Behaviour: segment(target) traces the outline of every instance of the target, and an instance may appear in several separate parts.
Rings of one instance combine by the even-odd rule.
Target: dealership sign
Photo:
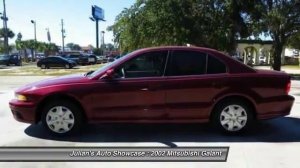
[[[92,15],[94,19],[99,20],[104,20],[104,10],[101,8],[95,5],[93,5],[92,8]]]

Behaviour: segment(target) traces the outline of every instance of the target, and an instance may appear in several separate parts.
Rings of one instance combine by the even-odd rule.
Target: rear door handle
[[[149,91],[149,89],[147,88],[143,88],[139,90],[143,91]]]

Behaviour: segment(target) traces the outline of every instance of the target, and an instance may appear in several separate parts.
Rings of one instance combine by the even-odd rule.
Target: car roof
[[[61,56],[50,56],[48,57],[45,58],[56,58],[65,59]]]
[[[220,58],[229,68],[231,73],[250,72],[255,72],[255,70],[253,68],[249,67],[246,65],[237,60],[233,59],[232,57],[225,53],[214,49],[204,47],[186,46],[161,46],[157,47],[153,47],[136,50],[129,54],[134,55],[136,55],[140,53],[155,51],[162,51],[173,50],[177,50],[194,51],[203,52],[214,55],[216,57]]]
[[[185,50],[200,50],[205,51],[220,52],[216,50],[215,49],[203,47],[189,46],[160,46],[158,47],[152,47],[144,48],[137,51],[141,51],[154,50],[182,50],[180,49]]]

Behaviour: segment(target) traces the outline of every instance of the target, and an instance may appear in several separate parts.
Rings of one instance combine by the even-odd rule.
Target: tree
[[[80,45],[72,43],[69,43],[65,45],[72,50],[78,51],[81,50],[81,49]]]
[[[106,43],[105,49],[106,47],[107,51],[111,51],[115,50],[115,48],[113,44],[109,43],[107,45]]]
[[[5,50],[5,46],[4,42],[1,42],[0,45],[0,52],[6,52],[6,51],[10,52],[13,48],[12,46],[8,46],[8,50]],[[7,29],[7,37],[9,38],[13,38],[15,35],[13,31],[8,28]],[[5,30],[4,28],[0,28],[0,38],[4,38],[5,36]]]
[[[93,50],[93,54],[98,55],[103,55],[103,50],[100,48],[94,48]]]
[[[26,46],[25,42],[24,42],[20,40],[16,40],[16,49],[20,51],[23,51],[25,57],[25,61],[28,62],[28,55],[26,50]]]
[[[260,21],[261,32],[263,31],[271,36],[273,40],[273,51],[272,55],[274,56],[274,60],[273,69],[280,71],[281,69],[281,56],[284,46],[288,44],[288,40],[299,32],[300,28],[299,29],[300,23],[300,2],[295,0],[261,0],[261,4],[256,6],[260,9],[261,16]]]
[[[17,37],[16,41],[21,41],[23,36],[22,35],[20,32],[17,34]]]
[[[56,54],[59,50],[58,46],[54,43],[46,43],[45,46],[46,46],[44,51],[45,55],[45,56],[54,55],[55,55],[55,52]]]
[[[108,30],[114,32],[115,41],[123,51],[127,52],[139,48],[163,45],[185,45],[188,43],[199,46],[209,47],[230,52],[235,51],[237,38],[243,38],[247,37],[251,34],[249,26],[247,23],[247,17],[243,17],[254,10],[254,1],[246,0],[207,0],[203,1],[195,0],[167,0],[163,1],[157,0],[138,0],[135,4],[128,9],[125,9],[117,16],[115,24],[109,27]]]
[[[8,28],[7,29],[7,37],[11,39],[12,38],[15,36],[14,32]],[[0,38],[4,38],[5,34],[5,29],[4,28],[0,28]]]
[[[25,48],[30,49],[31,53],[32,59],[34,59],[34,51],[37,47],[37,42],[34,40],[25,40],[27,41],[23,41],[23,42],[25,46]]]
[[[298,32],[298,33],[292,36],[291,37],[288,41],[288,46],[289,46],[296,49],[300,49],[300,32]]]

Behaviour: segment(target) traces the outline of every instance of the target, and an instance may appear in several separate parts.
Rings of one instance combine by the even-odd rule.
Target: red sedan
[[[255,70],[241,63],[222,53],[212,49],[192,47],[159,47],[137,50],[93,72],[83,74],[59,77],[30,84],[16,90],[16,98],[10,101],[10,107],[16,120],[29,123],[37,123],[41,121],[47,130],[55,134],[68,134],[77,132],[86,122],[91,123],[123,122],[138,123],[189,123],[212,122],[218,128],[226,132],[239,132],[248,128],[254,120],[267,119],[288,115],[295,99],[288,94],[291,85],[290,78],[287,73],[263,70]]]

